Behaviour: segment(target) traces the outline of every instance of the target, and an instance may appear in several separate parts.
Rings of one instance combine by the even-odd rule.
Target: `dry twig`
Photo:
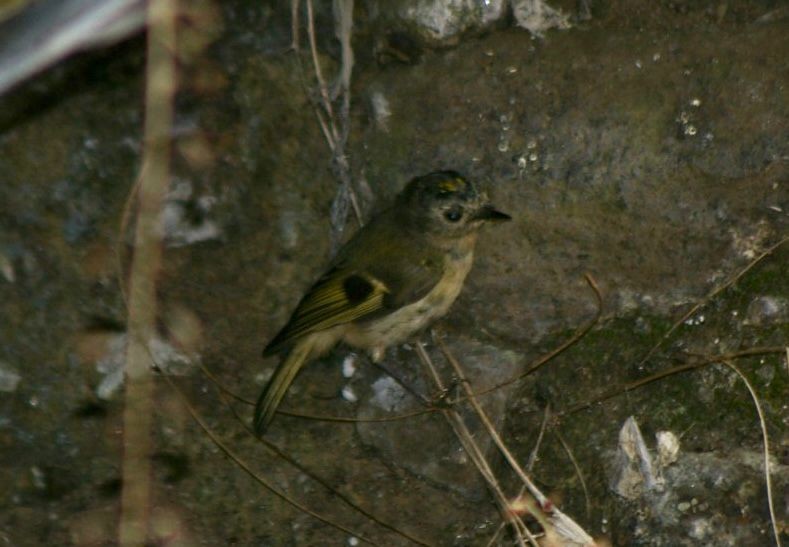
[[[138,183],[131,190],[138,200],[134,252],[131,266],[128,301],[128,342],[125,368],[126,384],[123,418],[123,448],[121,510],[118,541],[122,545],[142,545],[148,541],[151,494],[150,474],[151,432],[153,405],[153,383],[148,344],[155,334],[157,309],[156,294],[156,279],[161,261],[161,214],[170,176],[170,133],[173,117],[173,101],[176,85],[174,50],[176,9],[174,3],[164,0],[150,1],[147,14],[148,31],[147,82],[145,96],[145,135],[142,173]]]
[[[531,509],[532,514],[540,521],[547,534],[555,533],[569,544],[584,545],[594,545],[594,540],[579,525],[553,505],[551,501],[540,491],[523,469],[503,441],[489,417],[477,400],[465,375],[460,364],[441,339],[436,339],[438,344],[447,361],[451,364],[466,394],[468,400],[490,436],[507,462],[537,502],[537,507]],[[545,518],[540,517],[540,511]]]
[[[591,514],[591,501],[585,479],[580,466],[574,455],[572,450],[559,431],[558,428],[554,428],[552,431],[556,436],[569,458],[579,479],[584,494],[586,515],[588,519]]]
[[[307,31],[314,72],[318,85],[320,100],[313,102],[315,112],[327,143],[332,153],[332,165],[335,175],[341,182],[331,208],[332,240],[332,251],[337,252],[347,218],[349,203],[353,209],[358,223],[362,226],[363,218],[353,185],[349,162],[346,151],[347,140],[350,130],[350,82],[353,64],[353,51],[350,44],[352,29],[353,0],[335,0],[334,5],[336,25],[336,33],[341,43],[342,65],[339,79],[342,98],[342,108],[339,118],[335,115],[330,94],[324,77],[319,58],[314,23],[314,17],[312,0],[307,0]],[[297,7],[292,9],[297,13]]]
[[[431,407],[407,413],[373,418],[354,418],[338,416],[322,415],[318,415],[292,411],[281,408],[277,408],[277,414],[308,420],[353,424],[358,423],[393,422],[411,418],[434,412],[439,412],[438,408]],[[234,391],[225,385],[202,363],[197,364],[205,376],[223,393],[239,402],[249,406],[254,406],[254,402],[239,395]]]
[[[537,439],[527,461],[526,469],[531,472],[538,458],[538,454],[548,422],[551,416],[550,406],[548,403],[544,409],[544,413]]]
[[[387,529],[409,541],[418,545],[429,545],[429,544],[405,532],[374,515],[331,486],[327,481],[301,464],[274,444],[264,438],[258,438],[248,425],[246,420],[241,417],[227,399],[229,397],[246,405],[254,406],[254,403],[238,395],[228,388],[204,365],[199,363],[201,370],[218,389],[220,398],[233,415],[238,423],[253,437],[278,457],[282,459],[303,473],[311,478],[354,510],[378,525]],[[312,419],[323,421],[347,422],[354,423],[364,421],[392,421],[399,420],[430,412],[436,411],[438,409],[431,409],[410,414],[376,419],[354,419],[350,418],[313,416],[304,414],[278,411],[283,414],[301,418]]]

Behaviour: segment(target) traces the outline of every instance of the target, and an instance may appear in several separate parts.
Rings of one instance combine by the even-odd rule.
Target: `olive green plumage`
[[[257,401],[254,418],[254,429],[258,435],[265,432],[289,386],[304,363],[325,353],[341,340],[354,347],[371,351],[374,359],[379,360],[387,346],[401,342],[445,313],[457,296],[471,266],[478,228],[486,221],[505,220],[511,218],[492,207],[475,185],[454,171],[439,171],[413,179],[397,197],[394,204],[361,229],[338,253],[323,275],[302,298],[286,325],[265,348],[264,356],[288,352]]]

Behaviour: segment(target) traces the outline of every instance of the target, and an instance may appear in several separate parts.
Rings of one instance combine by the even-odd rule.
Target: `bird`
[[[253,418],[253,430],[259,438],[267,431],[286,392],[303,365],[325,354],[340,342],[369,352],[374,363],[381,360],[387,347],[404,341],[446,313],[458,296],[472,264],[479,229],[484,223],[511,220],[510,216],[496,209],[474,182],[453,170],[441,170],[412,178],[395,198],[392,204],[355,233],[340,249],[323,274],[303,296],[286,324],[263,350],[263,357],[283,354],[281,361],[257,400]]]

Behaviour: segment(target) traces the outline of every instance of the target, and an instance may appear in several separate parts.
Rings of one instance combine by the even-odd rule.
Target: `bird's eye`
[[[463,210],[460,208],[454,208],[444,212],[444,218],[448,221],[453,223],[458,222],[462,218],[463,214]]]

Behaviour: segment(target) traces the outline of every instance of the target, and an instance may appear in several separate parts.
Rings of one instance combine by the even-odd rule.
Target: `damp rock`
[[[357,355],[354,353],[350,353],[343,359],[342,366],[342,373],[343,377],[347,379],[352,377],[355,373],[357,369]]]
[[[656,433],[657,449],[656,466],[661,469],[676,462],[678,457],[680,445],[678,437],[672,431],[660,431]]]
[[[103,354],[99,358],[95,364],[97,372],[102,375],[102,379],[96,389],[97,396],[101,399],[109,399],[121,386],[123,382],[123,373],[125,361],[126,347],[126,334],[116,334],[111,336],[107,339]]]
[[[385,94],[381,91],[375,91],[371,94],[370,103],[376,126],[383,131],[388,132],[389,128],[389,120],[392,114],[390,104]]]
[[[0,250],[0,274],[6,281],[10,283],[14,283],[16,279],[16,275],[14,266],[12,260],[4,253]]]
[[[123,384],[124,378],[125,361],[127,349],[127,334],[119,333],[108,338],[104,353],[96,362],[96,370],[103,376],[95,391],[100,399],[110,399]],[[149,342],[150,353],[156,367],[166,374],[175,375],[187,375],[199,360],[199,356],[194,354],[188,354],[162,338],[156,337]]]
[[[218,199],[210,195],[196,196],[191,182],[187,180],[179,180],[174,183],[163,209],[162,218],[165,242],[171,247],[180,247],[206,241],[218,240],[222,238],[223,233],[218,222],[210,217]]]
[[[666,545],[691,546],[700,544],[731,545],[761,545],[770,543],[763,534],[770,534],[769,515],[766,508],[763,486],[764,476],[763,454],[757,451],[724,449],[710,452],[682,452],[674,463],[664,470],[665,486],[664,491],[648,493],[641,498],[620,505],[615,518],[623,522],[637,522],[641,537],[649,538],[649,545]],[[773,492],[786,492],[789,485],[789,467],[773,461],[770,465]],[[730,511],[720,511],[719,499],[725,499]]]
[[[517,25],[529,31],[532,35],[540,37],[548,30],[553,29],[565,29],[570,28],[569,17],[561,11],[552,7],[543,0],[512,0],[513,15]]]
[[[0,392],[15,392],[22,378],[18,371],[10,365],[0,360]]]
[[[764,326],[775,325],[789,321],[789,302],[784,298],[769,296],[760,296],[751,301],[748,307],[746,315],[746,324],[757,326]]]
[[[394,28],[407,29],[408,34],[427,45],[443,45],[455,43],[461,34],[472,31],[479,31],[487,29],[505,17],[507,10],[507,0],[492,0],[481,2],[474,0],[409,0],[402,2],[377,2],[375,24],[383,28]]]

